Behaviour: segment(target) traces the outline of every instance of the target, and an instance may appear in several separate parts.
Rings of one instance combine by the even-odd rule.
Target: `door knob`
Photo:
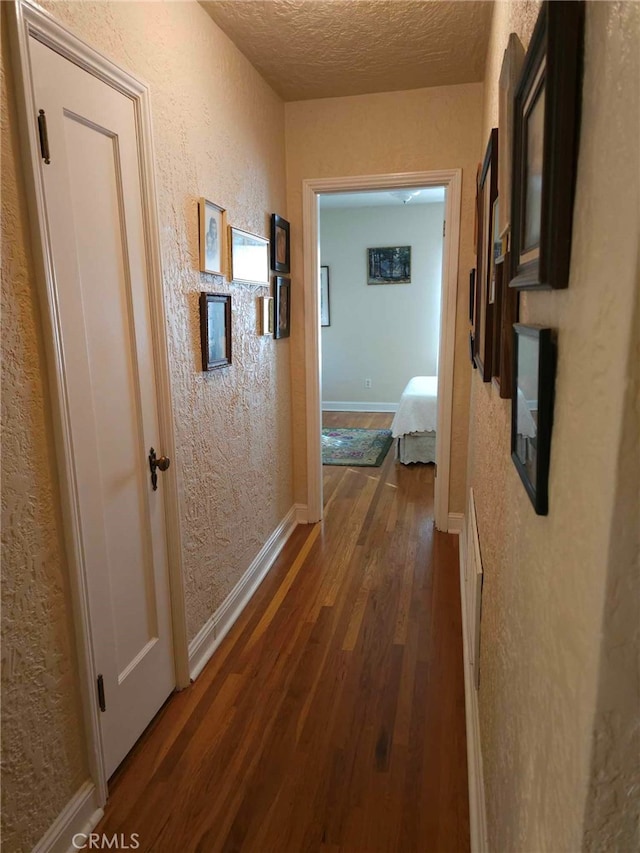
[[[157,457],[154,448],[152,447],[148,456],[151,475],[151,480],[153,491],[157,490],[157,469],[164,472],[170,467],[170,459],[165,456]]]

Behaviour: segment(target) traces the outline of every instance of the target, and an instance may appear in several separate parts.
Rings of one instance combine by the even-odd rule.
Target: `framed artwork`
[[[231,264],[231,280],[238,282],[244,282],[267,286],[269,285],[269,242],[266,238],[243,231],[234,227],[230,226]]]
[[[497,193],[498,133],[497,129],[493,129],[490,134],[477,189],[477,206],[478,228],[475,299],[474,357],[484,382],[490,382],[492,374],[491,365],[493,341],[494,306],[490,301],[491,274],[494,248],[492,231],[493,211]]]
[[[514,111],[514,95],[520,74],[525,54],[524,48],[516,33],[511,33],[504,53],[499,82],[499,121],[500,155],[498,167],[498,195],[500,199],[500,210],[501,230],[498,236],[504,239],[503,250],[507,252],[509,245],[509,236],[511,217],[511,188]],[[508,335],[511,337],[511,328]]]
[[[278,276],[274,278],[275,315],[274,336],[277,339],[289,337],[290,333],[290,279]]]
[[[510,287],[521,289],[552,289],[568,287],[572,223],[578,147],[584,8],[583,0],[568,1],[543,2],[525,59],[514,101],[514,133],[511,214],[511,270]]]
[[[398,247],[368,248],[368,285],[392,284],[402,284],[411,282],[411,246],[402,246]]]
[[[285,219],[274,213],[271,217],[271,269],[280,273],[290,273],[290,223]]]
[[[489,303],[493,305],[496,303],[495,266],[498,258],[502,257],[502,242],[500,236],[499,196],[493,202],[491,218],[491,249],[489,279]],[[494,322],[494,330],[499,323]]]
[[[199,301],[201,338],[202,368],[204,372],[225,367],[231,364],[231,296],[227,294],[217,294],[201,292]]]
[[[198,202],[199,221],[200,271],[213,274],[224,275],[224,264],[226,256],[226,213],[224,209],[202,197]]]
[[[512,402],[511,455],[517,470],[537,514],[546,515],[548,511],[548,484],[551,436],[553,416],[555,369],[555,348],[550,328],[515,324],[514,329],[514,369]]]
[[[472,326],[474,323],[475,297],[476,270],[473,267],[470,271],[469,290],[469,322]]]
[[[272,297],[259,297],[260,333],[263,336],[273,335],[274,331],[274,301]]]
[[[320,266],[320,312],[321,326],[326,327],[330,326],[330,306],[329,283],[329,266]]]
[[[519,291],[508,287],[508,279],[510,267],[510,253],[506,252],[499,261],[497,267],[497,278],[498,298],[497,309],[501,315],[501,326],[500,335],[494,339],[494,372],[499,388],[500,397],[504,399],[511,399],[513,382],[513,325],[518,322],[519,306]]]

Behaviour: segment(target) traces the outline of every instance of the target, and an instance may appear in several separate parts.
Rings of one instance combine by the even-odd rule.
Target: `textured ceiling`
[[[480,81],[483,75],[492,7],[492,2],[437,0],[201,0],[201,5],[277,92],[287,101],[391,91]]]

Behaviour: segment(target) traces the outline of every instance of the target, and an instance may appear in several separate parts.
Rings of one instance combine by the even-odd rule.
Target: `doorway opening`
[[[332,472],[325,466],[348,467],[376,475],[388,454],[406,466],[411,463],[430,464],[429,480],[432,484],[436,451],[437,385],[445,195],[443,186],[413,189],[320,194],[320,280],[322,447],[325,480]]]
[[[308,180],[303,182],[303,209],[305,276],[305,308],[307,419],[307,505],[309,522],[322,519],[323,500],[321,433],[322,415],[322,385],[321,322],[326,320],[326,306],[321,304],[322,266],[326,266],[322,260],[320,242],[320,197],[372,192],[382,195],[392,192],[444,191],[444,230],[440,295],[440,324],[436,358],[438,397],[436,432],[438,437],[435,456],[436,467],[434,509],[436,528],[447,533],[449,529],[449,483],[453,386],[453,364],[457,291],[461,188],[461,170],[422,172]],[[389,274],[401,277],[402,271]]]

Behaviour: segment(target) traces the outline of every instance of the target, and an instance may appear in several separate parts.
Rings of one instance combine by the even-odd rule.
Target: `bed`
[[[392,422],[392,436],[397,439],[397,459],[404,464],[419,462],[426,463],[435,462],[436,456],[437,390],[437,376],[416,376],[411,379],[405,388],[400,399],[397,411]]]

